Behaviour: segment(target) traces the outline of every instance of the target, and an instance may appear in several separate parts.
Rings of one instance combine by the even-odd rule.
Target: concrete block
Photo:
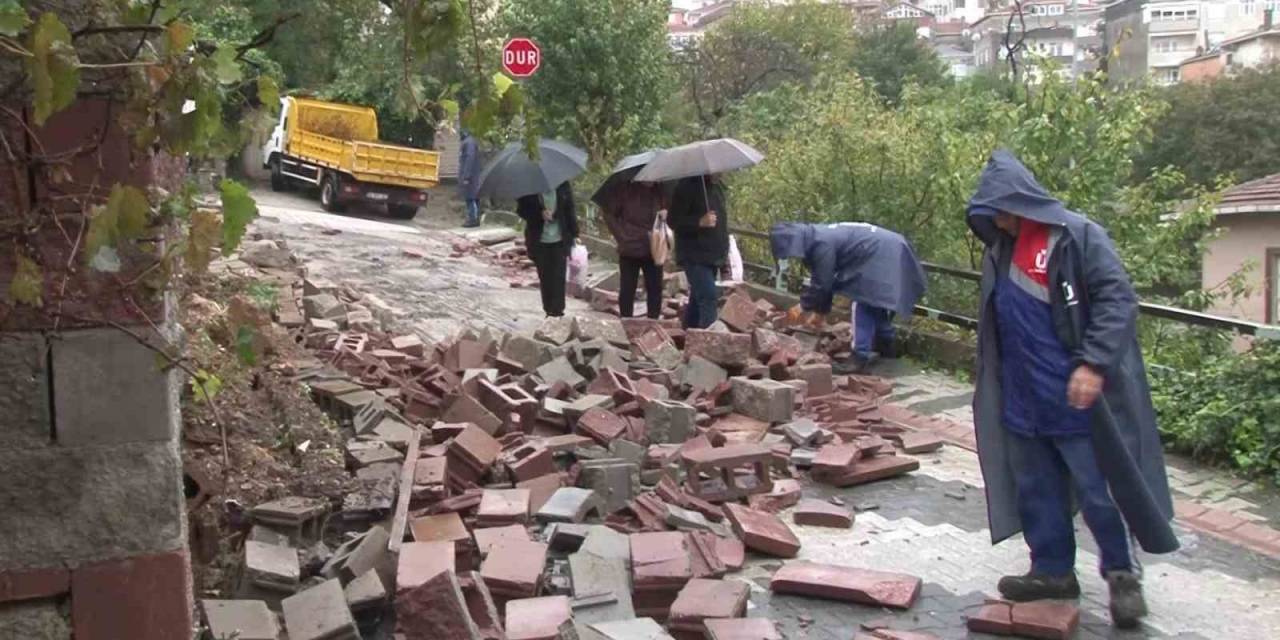
[[[586,624],[619,620],[628,620],[635,617],[631,594],[631,583],[626,560],[620,557],[603,557],[592,553],[580,552],[569,556],[570,575],[575,601],[574,621]],[[589,606],[579,606],[575,603],[602,594],[613,595],[613,601]]]
[[[0,397],[0,448],[9,449],[46,446],[52,442],[48,382],[46,341],[41,333],[0,333]]]
[[[751,361],[752,339],[751,334],[737,334],[705,330],[690,329],[686,333],[685,352],[688,357],[700,356],[723,367],[744,367]]]
[[[336,580],[329,580],[317,586],[285,599],[282,604],[285,621],[290,640],[347,640],[360,638],[340,583]]]
[[[573,336],[582,341],[603,340],[615,346],[626,348],[630,348],[630,341],[620,320],[615,318],[604,318],[580,316],[573,319]]]
[[[732,378],[732,404],[735,412],[766,422],[773,423],[787,422],[791,420],[794,407],[794,397],[795,389],[785,384],[771,380],[753,380],[741,377]]]
[[[673,401],[656,400],[647,404],[645,411],[646,428],[650,441],[654,443],[667,443],[676,444],[683,443],[693,435],[696,421],[696,409],[684,403]]]
[[[334,296],[326,293],[321,293],[304,297],[302,301],[305,314],[309,318],[315,318],[332,320],[346,316],[345,305]]]
[[[0,469],[4,470],[5,481],[0,483],[0,504],[5,505],[0,527],[0,566],[10,569],[47,565],[52,560],[70,564],[182,549],[186,546],[185,510],[180,459],[175,442],[150,442],[111,446],[34,449],[0,449]]]
[[[127,334],[114,329],[90,329],[66,332],[52,343],[55,427],[57,443],[69,446],[176,440],[180,421],[178,408],[179,384],[176,371],[162,372],[155,352],[140,344]],[[158,337],[152,336],[157,345],[163,344]]]
[[[265,602],[254,600],[204,600],[200,602],[203,621],[215,639],[228,638],[236,638],[240,640],[278,640],[280,629],[275,614],[270,611]]]
[[[682,384],[689,386],[694,389],[711,390],[728,379],[728,374],[725,369],[705,358],[696,355],[691,357],[688,363],[683,368],[681,379]]]
[[[574,368],[567,358],[560,357],[537,368],[538,375],[548,384],[554,384],[558,382],[563,382],[571,388],[577,388],[587,381]]]
[[[601,509],[600,500],[592,490],[574,487],[563,487],[558,489],[544,505],[538,510],[536,515],[538,520],[544,522],[559,522],[578,523],[583,521],[593,512],[599,517]]]
[[[245,577],[256,586],[291,593],[295,592],[299,585],[301,572],[297,552],[292,547],[275,545],[249,540],[245,545]]]
[[[635,495],[638,482],[639,467],[618,458],[609,458],[601,460],[582,461],[578,483],[593,490],[603,503],[604,513],[612,513],[626,507]]]

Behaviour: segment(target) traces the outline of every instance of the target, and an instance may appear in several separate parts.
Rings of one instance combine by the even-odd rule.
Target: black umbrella
[[[543,139],[538,142],[539,159],[535,162],[527,153],[522,143],[512,143],[503,148],[485,168],[479,179],[479,193],[483,196],[508,199],[515,199],[528,195],[544,193],[553,190],[562,183],[579,175],[585,171],[588,157],[585,151],[563,142]]]
[[[620,185],[633,181],[635,177],[659,152],[655,150],[651,150],[628,156],[619,161],[615,166],[612,173],[596,191],[590,199],[603,208],[609,200],[609,193]]]

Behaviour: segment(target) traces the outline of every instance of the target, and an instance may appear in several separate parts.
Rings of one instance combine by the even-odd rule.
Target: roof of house
[[[1269,29],[1263,29],[1251,32],[1225,40],[1219,44],[1219,47],[1229,47],[1245,43],[1256,39],[1274,37],[1280,37],[1280,28],[1273,27]]]
[[[1237,185],[1224,191],[1216,212],[1220,215],[1262,212],[1280,212],[1280,172]]]

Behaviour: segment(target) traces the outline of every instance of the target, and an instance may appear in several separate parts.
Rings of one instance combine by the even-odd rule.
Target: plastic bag
[[[570,284],[574,285],[579,289],[585,288],[588,275],[588,271],[589,253],[585,245],[580,242],[576,242],[570,253],[568,264],[568,268],[567,279]]]
[[[742,257],[739,251],[735,236],[730,235],[729,240],[729,249],[728,256],[729,260],[730,280],[733,282],[740,282],[744,281],[744,269]]]
[[[650,243],[651,255],[655,264],[662,265],[668,261],[673,243],[673,235],[664,218],[660,216],[656,218],[652,229],[650,233]]]

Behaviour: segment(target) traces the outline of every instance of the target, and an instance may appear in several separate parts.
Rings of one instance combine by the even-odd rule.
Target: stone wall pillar
[[[100,640],[184,640],[192,636],[192,599],[179,438],[179,379],[176,371],[161,369],[163,360],[136,338],[163,344],[153,327],[173,332],[164,296],[129,283],[149,264],[145,255],[123,255],[119,274],[102,274],[87,268],[81,256],[75,256],[53,217],[75,233],[85,207],[104,202],[113,184],[173,188],[184,167],[149,150],[137,151],[118,122],[122,104],[99,92],[35,127],[25,95],[0,96],[0,133],[17,155],[14,163],[0,151],[0,638]],[[15,273],[14,247],[19,247],[40,266],[44,281],[44,308],[14,305],[5,294]],[[29,161],[33,154],[59,158],[58,171]],[[8,84],[16,71],[12,65],[0,65],[0,84]],[[72,31],[77,23],[63,15]]]

